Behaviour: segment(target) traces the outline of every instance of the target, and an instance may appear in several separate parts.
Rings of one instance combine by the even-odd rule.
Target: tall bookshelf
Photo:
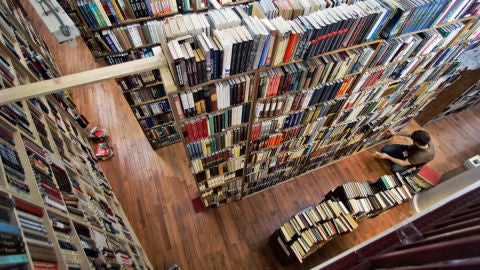
[[[479,88],[479,81],[480,77],[477,70],[467,70],[462,74],[462,78],[439,92],[435,96],[435,102],[428,105],[414,120],[421,125],[427,125],[433,122],[471,107],[472,106],[478,106]]]
[[[191,168],[205,207],[215,207],[250,195],[336,161],[388,139],[387,130],[391,128],[399,129],[415,116],[440,92],[457,79],[462,71],[454,59],[465,50],[476,47],[479,27],[477,2],[447,1],[418,2],[400,12],[391,1],[341,1],[331,2],[291,1],[290,6],[268,1],[252,2],[234,2],[232,7],[199,8],[198,4],[193,3],[193,10],[206,12],[184,14],[164,13],[159,17],[142,15],[138,18],[124,21],[101,27],[89,27],[90,33],[97,33],[99,47],[111,48],[107,58],[119,58],[112,47],[123,48],[122,43],[130,39],[127,52],[132,58],[141,58],[148,46],[143,46],[142,34],[155,40],[151,45],[161,44],[177,87],[165,88],[181,140],[191,160]],[[208,55],[205,43],[208,38],[214,46],[225,47],[223,51],[233,52],[230,62],[208,65]],[[275,43],[265,60],[256,57],[260,52],[256,40],[282,34],[289,39],[283,45]],[[104,8],[95,19],[110,19],[108,9],[95,2],[98,7]],[[247,27],[233,35],[235,42],[227,44],[233,27]],[[121,27],[134,27],[130,37],[122,37]],[[83,6],[83,1],[70,1],[75,10]],[[111,43],[100,38],[108,33],[114,36]],[[134,35],[140,36],[138,46],[132,46]],[[232,70],[217,69],[228,64],[232,64]],[[285,54],[288,48],[296,48],[294,53]],[[214,44],[213,38],[216,34],[219,42]],[[298,42],[289,36],[300,36]],[[215,49],[212,54],[223,53]],[[321,95],[328,90],[330,95]]]
[[[295,34],[303,31],[292,25],[292,18],[267,18],[258,4],[211,10],[202,15],[211,18],[207,26],[191,26],[179,16],[162,22],[164,37],[162,45],[177,87],[168,92],[177,125],[182,132],[182,141],[191,160],[191,169],[205,207],[215,207],[249,196],[383,142],[389,138],[388,129],[400,129],[419,113],[435,96],[458,78],[463,71],[454,59],[465,50],[478,47],[479,15],[468,15],[476,6],[434,1],[438,8],[433,13],[439,16],[424,18],[419,14],[428,7],[422,6],[415,9],[411,20],[397,22],[398,18],[387,16],[381,8],[367,12],[342,31],[326,32],[307,49],[292,41],[295,51],[286,56],[287,41],[283,48],[275,42],[270,64],[255,61],[257,32],[252,29],[251,24],[268,26],[267,19],[272,25],[278,36],[287,23]],[[340,15],[347,10],[364,9],[363,3],[356,3],[347,8],[344,4],[311,13],[296,21],[306,29],[324,21],[317,14],[324,16]],[[224,46],[224,54],[231,55],[230,62],[208,62],[208,57],[215,59],[216,49],[211,50],[205,39],[214,45]],[[386,20],[380,24],[364,24],[366,20],[381,21]],[[222,41],[223,36],[232,35],[232,40]],[[217,68],[230,64],[231,70]],[[450,16],[448,10],[456,10],[454,17]],[[380,1],[367,1],[369,5]]]
[[[154,150],[180,141],[180,136],[176,128],[170,105],[166,94],[163,76],[158,68],[116,78],[117,83],[150,144]],[[125,53],[107,56],[107,62],[111,65],[115,65],[141,59],[149,58],[155,56],[154,49],[143,48],[142,53],[132,54]]]
[[[160,41],[156,32],[158,31],[158,23],[163,19],[182,13],[198,12],[206,10],[210,7],[209,1],[195,0],[178,0],[155,1],[143,0],[139,1],[119,0],[100,1],[98,0],[91,1],[79,0],[58,0],[59,3],[65,10],[80,29],[83,37],[96,60],[102,60],[109,56],[117,54],[115,53],[140,51],[144,48],[150,48],[159,45]],[[250,1],[242,1],[243,4]]]
[[[2,42],[0,46],[1,56],[1,74],[0,137],[1,157],[0,174],[1,226],[2,245],[14,245],[13,249],[8,249],[1,256],[0,267],[16,267],[20,269],[103,269],[110,267],[153,269],[133,230],[95,157],[83,128],[79,125],[78,114],[68,92],[60,91],[55,94],[14,100],[9,97],[9,90],[16,89],[20,92],[22,86],[49,81],[61,76],[43,41],[35,32],[20,6],[15,1],[2,1],[0,5]]]
[[[139,1],[112,0],[106,1],[62,0],[58,2],[79,28],[83,38],[96,60],[104,60],[110,65],[151,56],[153,47],[158,46],[161,42],[159,25],[163,19],[172,19],[176,15],[180,13],[198,12],[207,10],[210,6],[210,1],[190,0],[179,1],[173,0],[161,1],[149,1],[145,0]],[[152,74],[137,74],[122,78],[118,78],[117,82],[153,149],[157,149],[178,142],[180,138],[176,129],[170,109],[170,104],[163,90],[161,77],[159,77],[157,69],[147,72]],[[224,5],[247,3],[251,1],[240,1],[234,2],[226,1]]]

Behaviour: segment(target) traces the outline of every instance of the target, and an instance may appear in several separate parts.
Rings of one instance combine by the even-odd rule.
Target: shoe
[[[97,128],[99,127],[96,127],[92,128],[88,135],[88,138],[92,140],[99,141],[103,141],[106,136],[107,133],[105,129]]]
[[[97,158],[101,158],[102,160],[106,160],[110,158],[114,155],[113,147],[107,142],[103,142],[98,144],[96,149],[95,151],[95,155]]]

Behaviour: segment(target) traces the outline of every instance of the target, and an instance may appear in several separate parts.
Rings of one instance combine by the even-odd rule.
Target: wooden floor
[[[224,207],[199,213],[194,212],[191,199],[197,196],[197,189],[188,168],[186,155],[182,146],[178,144],[155,151],[152,150],[115,82],[111,81],[71,90],[80,112],[91,122],[90,128],[97,125],[107,129],[110,141],[115,148],[115,157],[100,163],[155,269],[166,269],[175,262],[183,269],[308,269],[377,234],[408,217],[408,211],[406,203],[374,219],[362,221],[358,230],[329,242],[323,249],[307,259],[303,265],[281,266],[268,244],[268,238],[288,218],[303,208],[318,203],[329,190],[347,181],[358,180],[373,180],[389,171],[387,164],[371,157],[370,153],[378,146],[296,179]],[[461,167],[465,159],[480,153],[480,109],[475,109],[433,123],[425,128],[432,136],[438,154],[430,166],[441,173],[447,173]],[[57,45],[49,36],[43,35],[50,47],[63,74],[69,74],[103,66],[95,62],[83,42],[79,38],[77,47],[71,47],[67,44]],[[412,123],[407,126],[408,130],[417,129],[418,125]],[[407,142],[396,137],[394,142]]]

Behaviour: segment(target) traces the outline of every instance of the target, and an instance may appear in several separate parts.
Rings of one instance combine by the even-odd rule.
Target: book
[[[412,181],[413,181],[419,186],[425,189],[427,189],[431,188],[439,183],[441,178],[441,174],[434,170],[430,167],[424,164],[417,174],[412,177]]]

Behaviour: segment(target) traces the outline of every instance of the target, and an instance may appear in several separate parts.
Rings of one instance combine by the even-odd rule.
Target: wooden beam
[[[38,96],[42,96],[75,88],[90,84],[96,83],[150,70],[157,69],[167,66],[166,60],[162,54],[156,54],[152,57],[146,58],[119,64],[91,70],[42,81],[10,88],[0,91],[0,104],[6,104],[21,100]]]

